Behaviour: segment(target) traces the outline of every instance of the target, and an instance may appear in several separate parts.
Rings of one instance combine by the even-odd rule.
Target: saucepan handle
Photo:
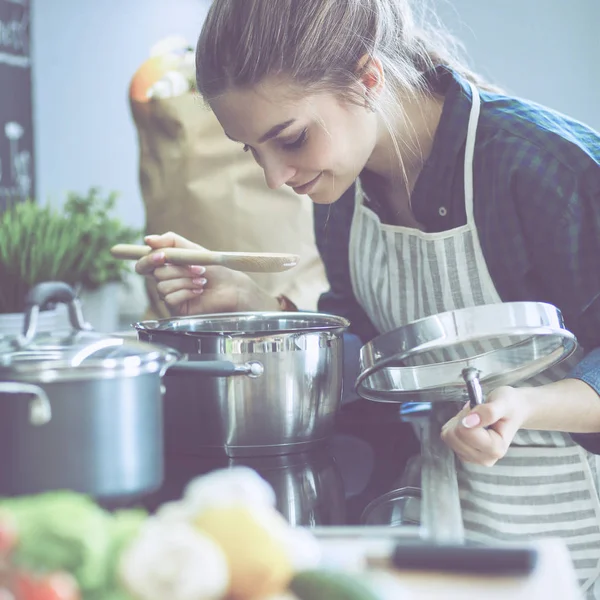
[[[172,365],[167,370],[167,374],[188,373],[195,373],[208,376],[217,377],[226,377],[244,375],[254,378],[259,377],[263,374],[264,370],[263,364],[257,361],[252,361],[239,365],[229,361],[179,361]]]
[[[13,394],[25,394],[35,396],[30,400],[29,409],[29,420],[32,425],[39,426],[48,423],[51,419],[52,414],[50,401],[44,389],[36,385],[13,382],[0,382],[0,393]]]

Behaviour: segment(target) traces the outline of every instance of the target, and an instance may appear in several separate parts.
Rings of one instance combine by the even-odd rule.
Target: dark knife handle
[[[511,548],[476,546],[412,544],[397,545],[392,555],[392,564],[396,569],[413,570],[444,571],[457,573],[491,575],[528,575],[534,570],[538,560],[538,552],[533,548]]]

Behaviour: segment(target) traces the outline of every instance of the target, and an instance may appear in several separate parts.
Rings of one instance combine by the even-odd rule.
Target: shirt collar
[[[415,217],[420,222],[429,223],[438,216],[439,207],[448,203],[449,185],[457,169],[462,168],[468,125],[472,102],[472,94],[470,86],[462,77],[448,67],[440,66],[426,73],[425,77],[431,91],[444,97],[444,103],[441,117],[436,130],[430,155],[425,163],[419,176],[412,194],[411,202]]]

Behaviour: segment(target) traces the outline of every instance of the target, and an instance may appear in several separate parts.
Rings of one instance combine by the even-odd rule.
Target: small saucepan
[[[135,499],[158,488],[163,481],[163,375],[198,373],[213,379],[261,378],[264,368],[257,362],[235,363],[225,360],[187,362],[172,348],[95,332],[86,324],[74,291],[65,283],[49,282],[35,287],[27,297],[24,330],[20,335],[0,338],[0,495],[32,494],[54,489],[69,489],[111,501]],[[67,303],[71,327],[63,331],[38,334],[36,330],[38,313],[49,303]]]

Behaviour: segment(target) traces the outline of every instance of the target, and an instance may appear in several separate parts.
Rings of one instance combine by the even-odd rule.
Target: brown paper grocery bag
[[[129,99],[139,139],[139,166],[140,184],[146,211],[146,230],[149,234],[173,231],[211,250],[296,253],[301,257],[299,265],[290,271],[274,274],[250,274],[263,288],[273,295],[285,294],[302,309],[315,310],[319,296],[328,286],[324,270],[314,241],[312,203],[308,197],[296,195],[291,189],[270,190],[266,185],[263,173],[250,154],[226,137],[214,115],[195,92],[191,91],[182,95],[142,102]],[[167,307],[159,300],[152,281],[148,279],[147,286],[152,316],[170,316]]]

